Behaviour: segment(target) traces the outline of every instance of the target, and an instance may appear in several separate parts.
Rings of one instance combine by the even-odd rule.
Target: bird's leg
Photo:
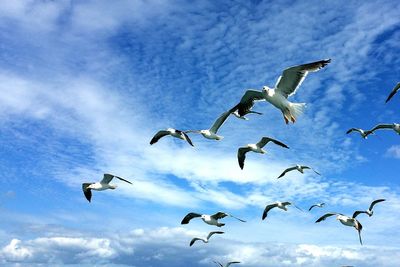
[[[292,123],[295,123],[296,122],[296,118],[294,116],[290,115]]]
[[[289,122],[288,118],[286,117],[285,113],[282,113],[286,124],[290,123]]]

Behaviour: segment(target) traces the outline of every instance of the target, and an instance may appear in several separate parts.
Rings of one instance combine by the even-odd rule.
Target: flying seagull
[[[82,185],[82,189],[85,196],[88,201],[91,202],[92,193],[91,190],[101,191],[109,189],[115,189],[118,187],[115,185],[111,185],[109,184],[113,178],[116,178],[125,182],[132,184],[131,182],[122,178],[121,177],[110,174],[105,174],[104,173],[103,178],[100,182],[92,183],[83,183]]]
[[[312,168],[308,166],[302,165],[300,165],[296,164],[295,166],[288,168],[282,172],[282,174],[278,177],[276,178],[278,179],[282,177],[288,172],[295,170],[299,171],[300,173],[304,173],[304,169],[309,169],[313,170],[316,174],[320,175],[320,173],[316,171]]]
[[[370,130],[371,132],[372,133],[377,130],[382,129],[389,129],[393,130],[400,135],[400,124],[398,123],[395,123],[391,124],[380,124],[376,125],[373,129]]]
[[[293,205],[298,209],[302,211],[301,209],[292,203],[290,202],[281,202],[277,201],[277,202],[266,206],[263,213],[262,218],[263,221],[266,218],[269,211],[274,208],[279,208],[285,211],[287,211],[287,207],[285,206],[292,205]]]
[[[373,214],[373,209],[374,205],[380,202],[382,202],[386,200],[384,199],[376,199],[378,200],[374,200],[370,205],[368,209],[369,210],[363,211],[355,211],[353,214],[353,218],[356,218],[359,214],[364,213],[366,213],[370,218]]]
[[[337,220],[339,220],[343,225],[348,226],[354,227],[358,232],[360,244],[362,245],[361,233],[362,227],[361,223],[356,219],[354,217],[350,217],[339,213],[326,213],[326,214],[319,218],[315,223],[321,222],[322,221],[331,216],[333,216],[335,215]]]
[[[388,97],[386,101],[386,104],[400,89],[400,81],[392,90]]]
[[[367,136],[371,134],[373,134],[371,130],[365,130],[358,128],[353,128],[349,129],[346,133],[347,134],[354,132],[359,132],[362,138],[367,139]]]
[[[315,207],[323,208],[321,207],[325,206],[325,203],[317,203],[319,204],[315,204],[310,207],[309,210],[310,211]]]
[[[248,109],[252,107],[255,101],[260,100],[265,100],[269,102],[281,111],[287,125],[290,121],[294,123],[299,115],[303,113],[306,105],[305,103],[293,103],[288,101],[287,98],[295,94],[297,89],[302,83],[309,72],[315,72],[321,69],[330,63],[331,59],[327,59],[300,65],[287,68],[278,79],[274,88],[270,88],[267,86],[263,86],[262,91],[252,90],[246,91],[241,101],[243,107]]]
[[[267,152],[262,148],[270,141],[276,144],[285,148],[289,148],[287,145],[277,140],[267,137],[262,137],[262,138],[258,143],[254,144],[248,144],[247,146],[238,148],[238,154],[237,152],[238,161],[240,168],[243,169],[244,167],[244,163],[246,155],[246,153],[250,151],[258,153],[264,154]]]
[[[218,220],[223,218],[228,217],[226,216],[232,217],[242,222],[247,222],[243,220],[231,215],[227,213],[221,212],[217,212],[216,214],[210,215],[194,213],[189,213],[185,216],[181,222],[181,224],[187,224],[189,223],[191,219],[199,217],[206,223],[210,225],[214,225],[220,227],[224,226],[226,224],[222,223],[219,223]]]
[[[214,261],[214,263],[218,264],[220,267],[228,267],[232,264],[240,263],[242,262],[236,261],[228,262],[227,264],[223,265],[219,262]]]
[[[166,129],[168,130],[161,130],[154,135],[150,142],[150,145],[152,145],[157,142],[161,138],[168,135],[184,140],[186,140],[192,147],[193,145],[193,144],[191,140],[187,134],[183,131],[171,128]]]
[[[211,232],[210,232],[206,238],[207,239],[199,238],[193,238],[190,243],[190,247],[191,246],[197,241],[200,240],[204,242],[204,243],[208,243],[211,236],[215,234],[224,234],[224,232],[220,231],[213,231]]]
[[[224,137],[217,135],[217,132],[222,125],[231,114],[232,112],[233,111],[229,110],[220,115],[217,119],[213,124],[210,129],[200,130],[193,130],[185,131],[185,133],[199,133],[205,137],[205,138],[210,139],[216,140],[220,140]]]

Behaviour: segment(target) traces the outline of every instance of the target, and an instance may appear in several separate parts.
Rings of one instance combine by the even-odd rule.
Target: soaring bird
[[[369,210],[363,211],[355,211],[353,214],[353,218],[356,218],[359,214],[364,213],[368,215],[370,218],[373,214],[373,209],[374,205],[380,202],[382,202],[386,200],[384,199],[376,199],[378,200],[374,200],[370,205],[368,209]]]
[[[298,209],[302,211],[301,209],[292,203],[290,202],[281,202],[277,201],[276,203],[270,204],[265,207],[262,217],[262,221],[263,220],[266,218],[269,211],[274,208],[279,208],[285,211],[287,211],[287,207],[285,206],[292,205],[293,205]]]
[[[321,222],[322,221],[331,216],[333,216],[335,215],[337,220],[339,220],[343,225],[348,226],[354,227],[358,232],[360,244],[362,245],[361,233],[362,227],[361,223],[356,219],[354,217],[350,217],[342,214],[340,213],[326,213],[326,214],[319,218],[315,223]]]
[[[255,101],[264,100],[268,101],[282,112],[286,125],[290,121],[294,123],[299,115],[303,113],[306,105],[305,103],[292,103],[287,100],[288,97],[295,94],[297,89],[302,83],[309,72],[315,72],[321,69],[330,63],[331,59],[327,59],[300,65],[287,68],[278,79],[274,88],[270,88],[267,86],[263,86],[262,91],[252,90],[247,90],[239,104],[241,109],[245,111],[251,109]],[[239,115],[245,112],[239,111]]]
[[[296,170],[303,174],[304,173],[304,169],[309,169],[313,170],[316,174],[320,175],[320,173],[316,171],[312,168],[308,166],[302,165],[300,165],[296,164],[295,166],[288,168],[282,172],[282,174],[278,177],[276,178],[278,179],[282,177],[288,172],[295,170]]]
[[[400,81],[392,90],[388,97],[386,101],[386,104],[400,89]]]
[[[190,243],[190,247],[191,246],[197,241],[200,240],[204,242],[204,243],[208,243],[211,236],[215,234],[224,234],[224,232],[220,231],[213,231],[211,232],[210,232],[206,238],[206,239],[201,238],[197,238],[197,237],[192,239]]]
[[[242,222],[247,222],[243,220],[224,212],[216,212],[218,213],[212,215],[193,213],[189,213],[185,216],[181,222],[181,224],[187,224],[189,223],[191,219],[199,217],[206,223],[210,225],[214,225],[220,227],[224,226],[226,224],[222,223],[219,223],[218,220],[223,218],[228,217],[226,216],[232,217]]]
[[[171,128],[166,129],[168,130],[161,130],[154,135],[150,142],[150,145],[152,145],[157,142],[161,138],[168,135],[184,140],[186,140],[192,147],[193,145],[193,144],[191,140],[187,134],[183,131]]]
[[[210,129],[200,130],[193,130],[185,131],[185,133],[199,133],[205,137],[205,138],[210,139],[216,140],[220,140],[224,137],[217,135],[217,132],[222,125],[226,120],[232,113],[234,111],[230,110],[229,110],[220,115],[217,119],[213,124]]]
[[[214,263],[218,264],[220,267],[228,267],[232,264],[235,264],[240,263],[242,262],[236,261],[229,262],[224,265],[223,265],[219,262],[214,261]]]
[[[88,201],[91,202],[92,193],[91,190],[101,191],[109,189],[115,189],[118,187],[115,185],[111,185],[109,184],[113,178],[116,178],[125,182],[132,184],[131,182],[122,178],[121,177],[110,174],[105,174],[104,173],[103,178],[100,182],[90,183],[83,183],[82,185],[82,189],[85,196]]]
[[[352,128],[350,129],[345,133],[348,134],[352,132],[359,132],[362,138],[367,139],[367,136],[371,134],[372,134],[374,133],[370,130],[365,130],[358,128]]]
[[[315,204],[310,207],[309,210],[310,211],[315,207],[323,208],[322,207],[326,204],[324,203],[317,203],[319,204]]]
[[[379,124],[375,126],[375,127],[370,130],[371,132],[372,133],[376,131],[376,130],[383,129],[389,129],[393,130],[398,134],[400,135],[400,123],[394,123],[392,124]]]
[[[246,155],[247,152],[251,151],[257,153],[265,154],[266,152],[263,148],[268,142],[272,142],[276,144],[285,148],[289,148],[287,145],[277,140],[273,139],[269,137],[262,137],[262,138],[258,143],[254,144],[248,144],[248,145],[244,147],[240,147],[237,154],[239,166],[242,170],[244,167],[244,163]]]

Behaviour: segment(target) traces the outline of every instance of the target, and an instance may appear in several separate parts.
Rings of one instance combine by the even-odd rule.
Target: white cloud
[[[395,159],[400,159],[400,145],[394,145],[392,146],[387,150],[386,155],[390,157],[397,158]]]

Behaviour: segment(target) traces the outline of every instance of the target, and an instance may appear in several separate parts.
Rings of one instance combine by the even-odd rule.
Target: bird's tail
[[[290,103],[289,105],[289,109],[291,117],[292,118],[290,118],[293,123],[296,121],[297,117],[304,113],[304,111],[306,107],[306,103]]]

